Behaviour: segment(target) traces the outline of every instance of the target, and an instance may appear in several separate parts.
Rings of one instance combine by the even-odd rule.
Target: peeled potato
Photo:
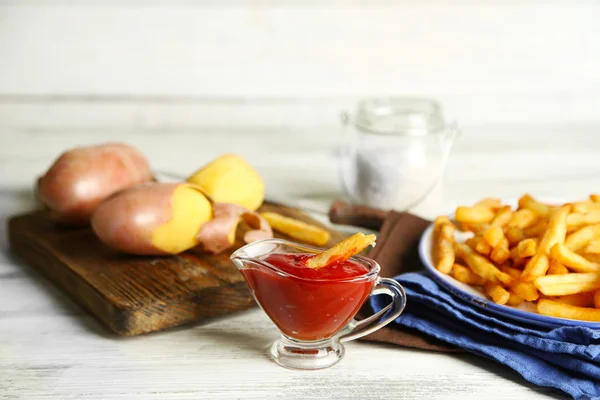
[[[236,155],[230,154],[226,154],[221,156],[200,169],[187,179],[187,182],[200,186],[209,197],[215,202],[236,204],[253,211],[259,208],[264,201],[265,187],[264,183],[258,173],[242,158]]]
[[[44,207],[48,209],[53,217],[63,223],[75,225],[84,225],[89,223],[91,215],[100,202],[112,194],[126,188],[149,181],[152,177],[148,163],[144,155],[136,149],[128,145],[117,143],[112,143],[103,145],[75,148],[62,154],[38,182],[37,193],[38,198]]]
[[[197,236],[201,226],[212,218],[212,205],[200,188],[188,183],[147,183],[123,191],[108,199],[97,208],[92,217],[92,228],[101,241],[111,247],[126,253],[142,255],[155,255],[176,254],[196,246],[199,242]]]

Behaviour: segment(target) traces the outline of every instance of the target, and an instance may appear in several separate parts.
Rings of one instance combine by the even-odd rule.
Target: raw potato
[[[144,155],[133,147],[119,143],[107,143],[109,144],[75,148],[62,154],[38,182],[37,193],[39,200],[55,219],[63,223],[73,225],[87,225],[95,209],[104,199],[121,190],[142,183],[150,181],[152,177],[148,163]]]
[[[197,235],[202,225],[212,218],[212,205],[200,189],[193,185],[185,183],[149,183],[128,189],[105,201],[97,208],[92,217],[92,228],[101,241],[111,247],[126,253],[142,255],[153,255],[176,254],[198,245]]]
[[[248,209],[254,211],[260,207],[264,201],[265,187],[263,180],[255,170],[242,158],[236,155],[226,154],[216,159],[200,169],[187,179],[187,182],[197,185],[215,202],[222,203],[229,203],[239,205]]]

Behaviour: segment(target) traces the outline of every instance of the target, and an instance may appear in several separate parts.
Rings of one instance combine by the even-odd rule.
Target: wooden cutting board
[[[165,329],[187,323],[247,309],[256,306],[243,278],[229,258],[232,252],[243,244],[240,239],[231,250],[215,256],[191,251],[175,256],[154,257],[123,255],[105,246],[97,239],[90,228],[68,228],[57,225],[41,211],[12,217],[9,222],[9,238],[12,251],[21,258],[44,274],[48,279],[71,295],[74,300],[86,308],[117,334],[129,336]],[[275,204],[264,204],[259,211],[272,211],[317,225],[323,226],[297,209]],[[331,246],[345,238],[340,232],[332,231]],[[288,238],[276,233],[277,237]]]

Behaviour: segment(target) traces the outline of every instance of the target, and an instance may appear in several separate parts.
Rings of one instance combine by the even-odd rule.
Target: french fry
[[[500,285],[496,283],[492,282],[487,282],[484,286],[484,291],[495,303],[503,305],[509,301],[510,297],[510,293],[506,290]]]
[[[450,272],[455,261],[454,240],[454,235],[455,227],[450,223],[441,223],[434,232],[433,257],[436,268],[441,272],[447,274]]]
[[[469,268],[476,274],[482,277],[487,281],[493,281],[497,280],[506,285],[512,284],[515,280],[511,276],[501,271],[484,257],[474,252],[469,246],[460,243],[456,243],[455,248],[457,256],[464,260]]]
[[[561,264],[555,260],[551,260],[547,273],[547,275],[559,275],[568,274],[569,272],[568,268]]]
[[[503,205],[500,199],[492,197],[488,197],[481,200],[477,202],[474,206],[475,207],[483,207],[493,209],[498,209],[503,207]]]
[[[476,236],[475,248],[476,249],[474,250],[483,255],[488,256],[492,250],[492,248],[485,239],[481,236]]]
[[[529,239],[525,239],[518,243],[517,247],[519,256],[520,258],[530,257],[536,254],[537,244],[535,240],[531,238],[527,238]]]
[[[525,238],[536,238],[544,234],[548,226],[548,221],[545,219],[540,219],[530,226],[524,229],[523,230],[523,234]]]
[[[600,211],[600,203],[590,202],[579,202],[581,203],[577,203],[573,204],[573,212],[578,213],[587,213],[595,211]]]
[[[525,238],[525,235],[522,229],[515,226],[507,226],[505,235],[508,240],[510,245],[514,245],[518,243]]]
[[[573,306],[555,301],[546,299],[540,299],[537,304],[537,311],[539,314],[562,318],[591,321],[600,321],[600,310],[591,308],[579,307]]]
[[[528,260],[528,258],[524,258],[520,257],[519,252],[518,246],[514,246],[511,250],[510,253],[512,261],[513,267],[522,267]]]
[[[335,263],[342,262],[359,253],[370,245],[375,245],[376,236],[373,234],[365,235],[362,233],[357,233],[327,250],[309,258],[305,261],[307,266],[314,269],[322,268]]]
[[[599,254],[583,252],[579,254],[589,261],[599,264],[600,264],[600,254]]]
[[[584,225],[596,224],[600,224],[600,211],[593,211],[595,212],[583,213],[571,213],[567,218],[567,225],[568,229],[574,229]]]
[[[293,238],[301,241],[319,246],[323,246],[330,240],[331,236],[330,232],[313,225],[294,219],[286,217],[276,213],[268,212],[259,213],[269,224],[274,230],[281,232]]]
[[[525,266],[522,274],[521,279],[528,282],[535,280],[538,276],[542,276],[546,274],[549,267],[549,257],[545,254],[536,254],[528,260]]]
[[[539,298],[539,294],[537,289],[535,285],[531,283],[519,281],[511,286],[510,290],[514,293],[525,299],[527,301],[534,301]]]
[[[589,292],[585,292],[568,295],[555,297],[555,300],[565,304],[568,304],[573,306],[584,307],[594,307],[594,290]]]
[[[475,236],[468,238],[464,243],[471,248],[471,249],[476,251],[476,248],[479,241],[479,237]]]
[[[591,241],[585,246],[584,251],[585,253],[594,254],[600,254],[600,239],[596,239]]]
[[[452,268],[452,273],[454,278],[459,281],[466,284],[473,285],[477,285],[481,286],[485,283],[485,279],[477,275],[469,269],[463,265],[455,263]]]
[[[537,248],[537,252],[529,261],[525,267],[521,278],[522,280],[531,282],[537,277],[545,275],[549,266],[547,255],[551,247],[555,244],[564,242],[566,234],[566,218],[571,208],[569,204],[561,206],[558,210],[553,212],[550,218],[547,229]]]
[[[451,224],[452,226],[452,223],[449,217],[444,215],[442,216],[438,216],[434,221],[434,229],[438,229],[443,225],[447,224]]]
[[[457,281],[482,288],[491,301],[515,307],[525,302],[537,303],[538,313],[565,318],[600,321],[600,194],[590,194],[587,200],[559,205],[545,204],[526,194],[519,199],[518,209],[514,210],[496,198],[484,198],[471,207],[457,207],[455,215],[458,228],[475,234],[463,243],[456,243],[453,232],[450,243],[454,252],[453,262],[448,271]],[[441,227],[452,223],[445,217],[436,221],[436,230],[443,231]]]
[[[520,209],[528,209],[543,217],[546,217],[550,216],[552,209],[551,207],[545,204],[539,202],[532,197],[528,194],[526,194],[520,198],[518,204]]]
[[[503,240],[505,236],[503,230],[499,227],[490,227],[483,235],[483,237],[488,244],[493,248],[497,246]]]
[[[568,273],[570,274],[558,275],[552,275],[542,276],[535,279],[534,283],[538,290],[544,294],[550,296],[562,296],[600,289],[600,273]]]
[[[503,238],[499,244],[494,248],[490,254],[490,258],[499,265],[504,264],[510,257],[510,253],[508,241],[506,238]]]
[[[510,206],[505,206],[498,211],[490,224],[490,227],[496,227],[503,228],[509,224],[512,218],[513,213]]]
[[[476,224],[487,223],[491,222],[495,215],[493,211],[489,208],[481,206],[473,207],[467,207],[461,206],[456,208],[455,219],[460,222]]]
[[[479,224],[469,223],[462,223],[463,227],[468,231],[475,233],[476,235],[480,235],[482,234],[489,229],[489,224],[483,223]]]
[[[515,307],[519,305],[524,302],[524,298],[519,295],[510,291],[510,296],[508,301],[507,304],[508,305]]]
[[[522,272],[521,270],[508,266],[504,265],[499,267],[501,271],[509,275],[515,279],[519,279]]]
[[[534,211],[527,209],[521,209],[514,212],[508,226],[513,226],[522,229],[526,228],[532,225],[540,217]]]
[[[576,231],[567,236],[564,243],[567,248],[575,252],[579,250],[592,240],[600,238],[600,224],[596,224],[587,226]]]
[[[583,257],[571,251],[564,245],[557,243],[550,250],[551,257],[571,270],[578,272],[600,272],[600,265],[589,261]]]

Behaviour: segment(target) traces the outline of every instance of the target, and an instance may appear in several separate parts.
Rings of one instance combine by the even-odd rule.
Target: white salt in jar
[[[458,133],[456,124],[447,124],[444,119],[439,104],[433,100],[418,98],[390,98],[364,100],[359,103],[355,115],[343,112],[342,119],[345,128],[341,159],[340,174],[344,190],[350,201],[383,209],[391,209],[403,211],[413,208],[423,201],[441,179],[454,140]]]

